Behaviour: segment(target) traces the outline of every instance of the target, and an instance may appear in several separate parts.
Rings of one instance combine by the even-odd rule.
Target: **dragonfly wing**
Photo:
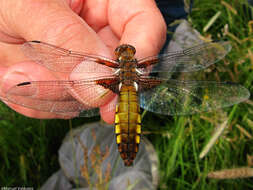
[[[79,64],[84,64],[92,62],[93,65],[97,65],[87,69],[86,68],[85,72],[93,72],[97,73],[107,71],[111,68],[111,71],[118,67],[118,63],[114,61],[107,58],[101,56],[78,52],[73,51],[57,47],[53,45],[38,41],[30,41],[23,44],[22,49],[25,55],[29,58],[37,63],[42,65],[53,71],[59,72],[63,72],[67,73],[72,72],[75,67]],[[85,71],[76,68],[75,72],[83,72]]]
[[[229,42],[223,41],[218,42],[213,42],[205,43],[186,49],[176,52],[170,52],[163,54],[142,59],[139,60],[138,69],[144,74],[148,73],[167,72],[191,72],[201,70],[211,65],[220,60],[231,50],[231,46]]]
[[[115,95],[109,88],[105,88],[102,83],[106,80],[104,77],[98,78],[91,80],[69,81],[38,81],[24,82],[16,85],[10,88],[7,92],[5,99],[10,102],[16,104],[32,109],[40,111],[58,113],[56,114],[80,113],[81,111],[81,116],[91,116],[99,114],[98,109],[94,109],[94,107],[98,107],[106,103],[111,97]],[[107,79],[107,84],[109,85],[108,81],[112,81],[110,88],[118,86],[118,84],[112,79]],[[91,100],[95,101],[90,105]],[[102,99],[105,101],[100,101]]]
[[[242,86],[236,84],[228,83],[220,83],[208,81],[186,81],[170,80],[164,82],[156,87],[152,89],[147,90],[140,93],[139,97],[140,101],[140,106],[145,109],[149,111],[167,115],[184,115],[197,113],[209,111],[221,108],[230,106],[248,99],[249,95],[249,91]]]

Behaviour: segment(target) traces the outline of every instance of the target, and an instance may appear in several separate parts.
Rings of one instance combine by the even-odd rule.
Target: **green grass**
[[[160,161],[160,189],[253,189],[252,179],[237,179],[229,180],[208,179],[207,174],[212,171],[232,168],[236,168],[248,166],[247,159],[247,154],[252,156],[253,150],[253,140],[245,135],[237,126],[244,128],[248,133],[252,134],[253,130],[252,121],[253,117],[252,106],[247,103],[242,103],[229,108],[210,113],[185,117],[170,117],[156,116],[162,121],[160,126],[151,121],[154,119],[150,117],[144,117],[144,126],[149,130],[157,130],[161,129],[171,134],[170,138],[160,135],[152,135],[152,141],[158,153]],[[211,1],[205,0],[196,0],[192,12],[189,18],[194,28],[198,30],[205,37],[213,40],[226,39],[230,41],[233,47],[232,51],[227,55],[225,59],[213,67],[213,72],[206,74],[206,80],[229,81],[237,82],[248,88],[252,94],[253,61],[251,53],[253,52],[253,32],[249,29],[250,18],[250,14],[247,7],[240,1],[225,1],[215,0]],[[229,121],[228,126],[223,135],[216,143],[209,152],[203,159],[199,159],[199,154],[207,143],[213,133],[215,127],[219,127],[224,119]],[[218,17],[205,33],[203,29],[219,11]],[[224,26],[228,27],[228,32],[224,31]],[[225,2],[232,6],[227,6]]]
[[[65,120],[41,120],[28,118],[16,113],[8,108],[3,104],[1,104],[0,114],[1,112],[0,129],[0,161],[1,165],[0,170],[0,186],[29,186],[38,187],[54,172],[59,168],[57,152],[65,135],[69,129],[69,122]],[[75,126],[81,125],[84,121],[74,119],[73,122]]]
[[[156,115],[148,112],[143,119],[143,129],[152,133],[146,136],[151,140],[158,154],[160,164],[159,169],[160,181],[159,189],[206,189],[253,189],[253,184],[252,179],[208,179],[207,174],[212,171],[232,168],[236,168],[248,166],[247,159],[247,155],[253,156],[253,138],[247,136],[242,129],[246,130],[251,136],[253,135],[253,102],[251,97],[249,101],[226,109],[204,114],[184,117],[175,117]],[[27,186],[40,187],[51,174],[58,170],[59,167],[57,155],[61,142],[65,135],[70,129],[69,122],[65,120],[39,120],[27,118],[16,113],[5,106],[1,104],[0,109],[0,186]],[[212,67],[213,71],[204,76],[206,80],[229,81],[237,82],[243,85],[253,92],[252,82],[253,80],[253,20],[250,25],[251,18],[247,7],[243,4],[244,0],[223,0],[231,5],[232,9],[220,0],[195,0],[193,9],[189,19],[195,29],[201,32],[204,37],[214,39],[212,40],[226,39],[230,41],[233,47],[232,51],[228,54],[224,60]],[[215,128],[219,126],[226,119],[228,119],[228,126],[225,130],[222,136],[203,159],[199,159],[200,153],[211,137]],[[94,119],[72,119],[73,128]],[[219,16],[206,32],[202,32],[213,16],[220,11]],[[228,33],[223,29],[226,24],[228,28]]]

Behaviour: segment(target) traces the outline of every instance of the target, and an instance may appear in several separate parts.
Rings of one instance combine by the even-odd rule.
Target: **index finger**
[[[120,45],[125,43],[133,45],[136,49],[136,57],[141,58],[154,55],[158,53],[162,47],[166,39],[166,25],[164,20],[154,0],[123,0],[119,1],[114,1],[109,4],[108,17],[109,22],[111,27],[114,32],[120,39]]]

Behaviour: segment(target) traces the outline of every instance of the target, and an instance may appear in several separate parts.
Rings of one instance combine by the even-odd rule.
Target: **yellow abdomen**
[[[136,157],[136,153],[138,152],[138,146],[140,142],[141,127],[140,106],[139,108],[138,97],[136,91],[134,87],[135,86],[128,86],[122,85],[119,97],[119,101],[117,106],[116,108],[115,121],[115,125],[116,141],[118,145],[118,149],[123,160],[126,166],[131,166],[133,163],[134,158]]]

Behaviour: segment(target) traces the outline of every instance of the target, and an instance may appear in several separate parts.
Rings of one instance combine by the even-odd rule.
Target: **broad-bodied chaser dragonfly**
[[[140,107],[149,111],[161,114],[170,115],[182,115],[198,113],[229,106],[245,100],[249,97],[249,91],[242,86],[230,83],[220,83],[208,81],[183,81],[172,79],[170,73],[179,72],[194,72],[205,68],[222,59],[231,49],[231,45],[225,41],[204,43],[178,52],[169,52],[155,56],[148,57],[137,60],[134,56],[136,51],[133,46],[126,44],[118,46],[115,50],[116,59],[114,60],[100,56],[71,51],[38,41],[30,41],[23,44],[23,49],[26,55],[31,59],[53,71],[66,73],[81,72],[81,74],[91,76],[92,73],[100,74],[93,77],[76,80],[54,81],[29,81],[20,83],[12,87],[8,91],[6,96],[7,100],[13,103],[37,110],[62,114],[77,112],[82,116],[92,116],[100,114],[97,107],[103,106],[106,102],[101,102],[90,105],[87,103],[87,99],[80,98],[82,93],[86,91],[88,99],[98,99],[118,96],[118,102],[116,107],[115,124],[116,141],[118,145],[119,152],[124,162],[125,166],[131,166],[137,154],[141,136],[141,126]],[[43,96],[36,96],[37,88],[43,89]],[[81,68],[88,65],[89,69],[85,71]]]

